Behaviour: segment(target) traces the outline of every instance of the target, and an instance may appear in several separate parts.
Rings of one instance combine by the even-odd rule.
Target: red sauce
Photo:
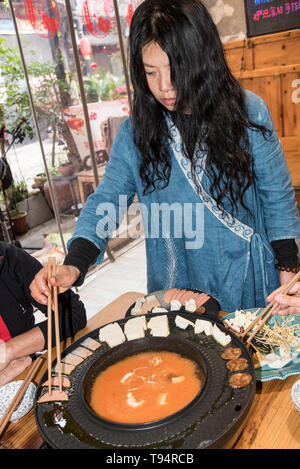
[[[201,389],[203,381],[200,370],[195,362],[176,353],[164,351],[151,351],[137,354],[126,358],[109,367],[98,375],[92,387],[90,405],[94,412],[103,418],[114,422],[132,424],[144,423],[164,418],[180,410],[192,401]]]

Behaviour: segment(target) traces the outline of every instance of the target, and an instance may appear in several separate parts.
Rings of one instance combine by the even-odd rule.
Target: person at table
[[[13,379],[32,363],[31,355],[47,348],[47,319],[35,325],[34,306],[46,315],[47,307],[36,302],[30,293],[29,286],[35,276],[42,267],[39,261],[22,249],[4,242],[0,242],[0,387]],[[70,291],[58,296],[60,332],[61,339],[72,336],[86,325],[86,313],[85,308],[78,295]],[[52,345],[55,345],[55,332],[53,327]]]
[[[280,305],[274,310],[274,313],[281,315],[293,314],[300,315],[300,282],[298,282],[292,287],[291,287],[287,294],[280,294],[280,288],[276,290],[270,295],[268,296],[267,301],[270,302],[274,300]]]
[[[132,115],[123,122],[113,144],[103,180],[87,201],[76,224],[64,265],[59,267],[56,279],[50,279],[62,291],[83,282],[88,266],[102,261],[108,240],[137,192],[142,216],[146,243],[148,292],[177,287],[202,290],[217,299],[222,310],[228,311],[265,305],[267,296],[281,284],[287,282],[298,268],[297,248],[295,240],[300,234],[300,222],[290,173],[269,111],[262,98],[241,88],[227,66],[218,32],[208,12],[199,0],[146,0],[135,10],[130,27],[130,71],[134,94]],[[41,270],[30,285],[32,296],[41,302],[47,302],[46,270]],[[168,213],[169,208],[169,227],[166,222]]]

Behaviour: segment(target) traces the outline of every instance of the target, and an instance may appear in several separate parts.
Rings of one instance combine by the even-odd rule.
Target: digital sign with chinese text
[[[279,0],[245,0],[245,11],[247,27],[247,36],[250,37],[273,33],[293,29],[300,28],[300,0],[295,1]]]

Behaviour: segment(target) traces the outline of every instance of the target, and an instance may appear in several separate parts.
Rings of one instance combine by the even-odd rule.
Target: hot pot
[[[145,338],[125,342],[115,347],[111,348],[105,343],[82,362],[68,377],[71,383],[71,388],[66,390],[70,399],[66,402],[36,403],[41,395],[48,390],[43,384],[47,379],[46,371],[38,386],[34,408],[36,421],[41,435],[51,448],[86,449],[158,448],[171,449],[225,448],[234,434],[240,431],[253,400],[256,386],[254,368],[250,354],[242,342],[231,332],[226,329],[221,321],[202,314],[201,318],[217,324],[220,330],[231,336],[230,347],[239,347],[242,351],[242,357],[246,358],[248,366],[247,372],[252,376],[251,383],[243,388],[232,388],[229,384],[229,379],[232,374],[221,355],[225,347],[216,342],[213,337],[194,333],[192,326],[184,330],[176,326],[175,321],[176,314],[195,322],[195,313],[168,312],[170,333],[168,337],[152,337],[147,330]],[[147,350],[162,350],[176,352],[196,362],[203,376],[203,384],[198,394],[186,407],[164,419],[142,424],[120,424],[103,419],[94,413],[89,404],[91,387],[99,373],[107,367],[130,355]],[[88,336],[99,341],[99,328],[75,342],[62,353],[62,357],[76,349]],[[122,327],[131,318],[126,318],[116,322]],[[147,314],[148,319],[158,314]]]

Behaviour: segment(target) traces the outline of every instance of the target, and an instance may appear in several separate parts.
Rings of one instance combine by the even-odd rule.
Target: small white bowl
[[[36,391],[36,386],[31,382],[28,387],[21,401],[13,413],[10,419],[11,422],[15,422],[25,415],[30,411],[33,406],[34,399]],[[5,412],[9,406],[12,400],[16,394],[23,381],[21,380],[17,380],[0,387],[0,419],[2,418]]]
[[[300,411],[300,379],[293,384],[293,385],[291,389],[291,397],[294,404],[297,410]]]

